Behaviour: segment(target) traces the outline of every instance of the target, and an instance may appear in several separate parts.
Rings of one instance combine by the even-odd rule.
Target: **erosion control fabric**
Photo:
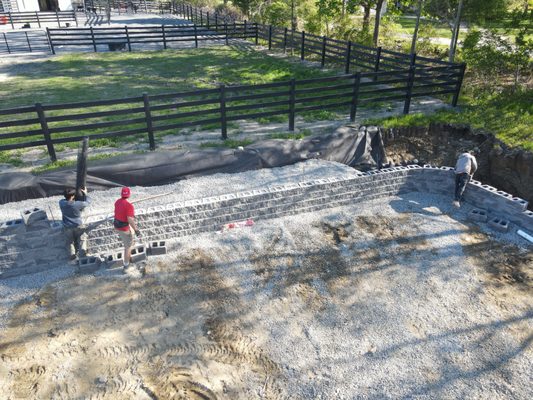
[[[239,149],[216,149],[181,151],[159,151],[142,154],[126,155],[107,160],[100,160],[95,166],[88,162],[87,175],[87,187],[91,190],[101,190],[121,186],[153,186],[165,184],[192,177],[220,173],[235,173],[263,168],[272,168],[292,164],[312,158],[338,162],[360,169],[365,169],[382,165],[385,155],[380,133],[377,128],[360,129],[350,126],[338,128],[333,134],[311,137],[300,140],[268,140]],[[61,194],[66,186],[76,187],[76,169],[65,169],[34,176],[28,173],[10,173],[0,174],[0,204]]]

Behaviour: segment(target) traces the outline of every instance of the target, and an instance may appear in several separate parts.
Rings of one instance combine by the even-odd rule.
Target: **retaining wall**
[[[175,244],[171,239],[220,229],[225,223],[252,218],[256,220],[280,217],[330,208],[410,192],[418,192],[447,195],[452,200],[454,189],[454,173],[451,167],[412,166],[397,167],[363,173],[347,178],[331,178],[269,187],[264,189],[234,193],[137,210],[136,218],[143,234],[139,241],[147,243],[166,239],[168,248]],[[465,193],[465,200],[476,207],[487,211],[489,219],[497,217],[513,224],[513,228],[520,228],[533,233],[533,212],[527,210],[528,202],[476,181],[471,181]],[[47,268],[49,262],[38,257],[38,246],[28,253],[27,245],[33,243],[24,224],[15,227],[4,224],[0,227],[0,247],[8,253],[0,255],[0,278]],[[87,223],[101,223],[88,234],[89,253],[105,257],[120,250],[121,245],[109,219],[110,215],[92,217]],[[39,237],[44,238],[41,246],[57,249],[64,245],[62,254],[55,254],[56,262],[67,259],[66,245],[60,239],[60,230],[48,226],[37,230]],[[28,259],[35,256],[34,262]]]

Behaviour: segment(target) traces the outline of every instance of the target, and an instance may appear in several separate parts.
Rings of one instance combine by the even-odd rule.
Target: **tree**
[[[450,42],[449,57],[450,63],[454,60],[459,33],[460,29],[461,21],[478,23],[498,18],[506,12],[507,0],[426,0],[425,10],[427,14],[443,22],[447,23],[452,33],[452,37]]]
[[[325,25],[326,35],[329,35],[329,26],[331,21],[337,16],[341,15],[342,5],[342,0],[317,0],[317,4],[318,14],[321,19]]]

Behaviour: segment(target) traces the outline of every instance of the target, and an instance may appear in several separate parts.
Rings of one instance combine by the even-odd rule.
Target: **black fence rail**
[[[156,14],[173,13],[173,2],[167,1],[156,1],[134,0],[127,1],[105,0],[94,0],[90,1],[85,1],[84,10],[90,12],[105,12],[108,6],[110,10],[119,14],[135,13],[154,13]]]
[[[362,45],[349,41],[333,39],[325,36],[318,36],[306,32],[277,27],[270,25],[254,24],[257,28],[256,43],[264,44],[270,49],[279,49],[285,51],[289,51],[304,60],[319,61],[323,67],[326,64],[343,67],[346,74],[357,71],[371,71],[378,72],[384,70],[392,70],[411,67],[414,59],[417,67],[431,67],[453,65],[459,65],[436,59],[412,55],[389,50],[378,47],[371,47]],[[213,26],[214,21],[222,21],[229,24],[234,22],[185,3],[175,3],[174,8],[175,12],[193,22]]]
[[[45,31],[39,30],[26,30],[22,31],[13,31],[3,32],[0,36],[0,54],[5,53],[9,54],[14,53],[41,52],[50,53],[50,48],[48,38]]]
[[[165,49],[175,42],[194,42],[196,48],[201,41],[220,40],[228,44],[229,40],[238,38],[243,39],[255,38],[257,34],[257,29],[255,25],[250,25],[245,22],[219,25],[217,27],[204,25],[156,25],[137,27],[130,26],[98,28],[92,27],[63,29],[55,28],[47,29],[47,33],[53,55],[60,47],[77,46],[87,47],[96,53],[100,46],[108,46],[110,50],[117,50],[122,49],[130,51],[137,45],[152,43],[160,44]]]
[[[65,26],[69,26],[72,22],[78,27],[78,22],[76,14],[74,11],[62,11],[48,12],[37,11],[33,12],[0,12],[0,25],[10,25],[12,29],[15,29],[29,24],[31,27],[36,25],[40,28],[42,25],[57,24],[58,27]]]
[[[0,110],[0,151],[40,146],[45,145],[52,161],[57,160],[55,145],[79,141],[85,136],[97,139],[134,136],[139,140],[146,139],[151,150],[155,149],[158,135],[174,133],[183,128],[195,126],[219,126],[223,140],[228,138],[228,121],[264,118],[275,116],[287,116],[289,130],[295,130],[296,115],[318,110],[331,110],[349,115],[354,122],[358,107],[386,102],[403,102],[403,113],[409,113],[411,101],[415,97],[453,94],[452,104],[456,103],[464,71],[463,64],[420,69],[414,66],[408,69],[374,72],[367,72],[313,79],[284,81],[258,85],[220,86],[215,88],[156,95],[143,94],[137,97],[51,105],[36,104],[32,106]]]

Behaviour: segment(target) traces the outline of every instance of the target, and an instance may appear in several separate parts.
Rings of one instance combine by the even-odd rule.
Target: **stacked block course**
[[[225,224],[250,218],[257,220],[274,218],[314,211],[411,192],[419,192],[449,196],[451,203],[454,190],[454,173],[452,167],[414,166],[396,167],[356,174],[348,178],[332,178],[275,186],[262,189],[234,193],[137,210],[137,219],[143,235],[139,242],[137,258],[144,258],[148,255],[163,254],[172,247],[172,239],[204,232],[218,230]],[[22,219],[4,222],[0,227],[0,278],[43,270],[67,260],[67,249],[60,223],[51,223],[46,220],[40,220],[27,227]],[[465,193],[465,200],[483,212],[483,219],[491,221],[498,218],[498,229],[502,231],[509,229],[509,222],[528,232],[533,232],[533,212],[528,210],[526,201],[476,181],[471,181]],[[108,215],[92,217],[86,224],[101,223],[88,232],[88,250],[90,254],[99,256],[108,263],[121,263],[121,246]]]
[[[350,178],[331,178],[278,186],[170,204],[138,210],[136,218],[143,234],[142,241],[146,243],[163,240],[169,240],[198,233],[219,230],[225,223],[252,218],[256,220],[274,218],[314,211],[410,192],[418,192],[448,195],[451,202],[454,191],[454,173],[452,167],[414,166],[396,167],[362,173]],[[492,218],[496,216],[503,220],[507,220],[529,231],[533,231],[533,213],[526,210],[527,202],[472,180],[465,194],[465,200],[483,210]],[[113,230],[110,221],[89,232],[89,250],[95,254],[110,254],[121,246],[117,236]],[[94,222],[106,216],[95,217]]]
[[[0,224],[0,278],[3,278],[42,271],[50,268],[68,260],[67,244],[63,232],[61,223],[55,223],[48,220],[46,214],[42,209],[23,210],[21,219],[6,221]]]

